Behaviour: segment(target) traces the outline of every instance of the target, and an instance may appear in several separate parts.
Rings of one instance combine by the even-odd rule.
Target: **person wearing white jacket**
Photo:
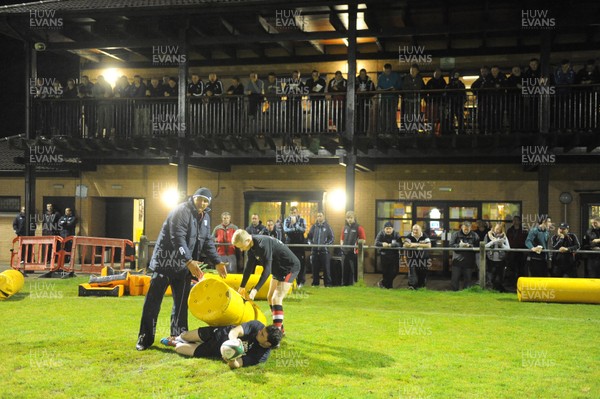
[[[486,251],[487,259],[487,265],[486,269],[487,277],[487,282],[491,283],[493,289],[502,292],[506,291],[503,284],[506,251],[498,251]],[[509,242],[504,230],[504,225],[501,223],[496,223],[494,227],[485,235],[485,244],[486,248],[501,249],[510,249]]]

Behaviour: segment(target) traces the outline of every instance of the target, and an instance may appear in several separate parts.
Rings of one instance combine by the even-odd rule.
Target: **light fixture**
[[[341,211],[345,210],[346,204],[346,194],[344,190],[340,189],[336,189],[330,193],[328,200],[329,205],[333,211]]]
[[[452,190],[452,188],[450,187],[439,187],[438,190],[444,192],[451,192]]]
[[[115,87],[115,84],[122,74],[120,70],[116,68],[108,68],[103,71],[102,74],[107,82],[113,87]]]
[[[63,189],[64,187],[64,185],[62,184],[53,184],[53,188],[56,189]]]
[[[112,187],[112,189],[121,189],[123,188],[122,185],[118,184],[114,184],[110,187]]]
[[[175,188],[171,188],[169,189],[164,191],[161,196],[161,199],[164,205],[165,205],[170,209],[175,207],[179,202],[179,193],[177,189]]]

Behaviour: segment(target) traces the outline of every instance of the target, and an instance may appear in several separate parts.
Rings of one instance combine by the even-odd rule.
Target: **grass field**
[[[86,277],[61,280],[39,279],[29,276],[21,293],[0,304],[1,398],[369,398],[600,398],[600,306],[533,303],[518,303],[515,294],[468,291],[458,292],[389,290],[367,287],[309,288],[294,294],[284,302],[287,336],[265,365],[232,371],[218,360],[183,358],[156,342],[154,347],[141,353],[134,350],[144,297],[100,298],[77,298],[77,284],[87,281]],[[172,299],[168,296],[163,303],[157,337],[167,336]],[[190,316],[190,329],[204,324]],[[264,301],[258,303],[267,315],[268,306]]]

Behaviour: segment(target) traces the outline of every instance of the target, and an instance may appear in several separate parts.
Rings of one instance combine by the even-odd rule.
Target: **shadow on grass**
[[[30,293],[28,292],[18,292],[5,300],[6,302],[17,301],[21,301],[25,299],[30,296]]]

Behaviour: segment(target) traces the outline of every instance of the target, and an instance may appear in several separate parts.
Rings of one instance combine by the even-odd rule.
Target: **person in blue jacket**
[[[148,292],[145,299],[136,349],[142,351],[154,344],[155,332],[161,305],[167,287],[171,285],[174,304],[172,309],[171,320],[171,336],[175,337],[188,330],[188,307],[187,302],[190,290],[192,276],[200,279],[203,273],[200,268],[200,262],[196,261],[203,253],[209,262],[215,265],[217,270],[222,277],[226,276],[226,264],[222,262],[216,250],[211,233],[210,219],[208,207],[212,199],[212,194],[208,188],[200,188],[185,202],[180,204],[170,212],[161,228],[150,263],[149,268],[153,272]]]

